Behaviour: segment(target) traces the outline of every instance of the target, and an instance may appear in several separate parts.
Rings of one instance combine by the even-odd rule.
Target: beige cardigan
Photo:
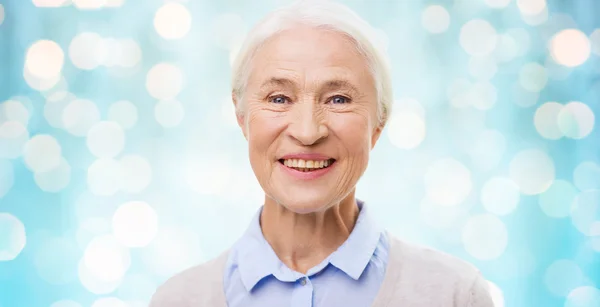
[[[416,246],[395,238],[388,233],[390,240],[389,258],[383,283],[371,307],[392,307],[399,306],[422,307],[493,307],[494,305],[487,289],[488,283],[472,265],[446,254],[426,248]],[[223,278],[225,265],[228,259],[229,251],[225,251],[218,257],[204,264],[189,269],[172,277],[159,287],[151,300],[150,307],[227,307],[223,286]],[[347,307],[368,307],[366,306],[343,306]]]

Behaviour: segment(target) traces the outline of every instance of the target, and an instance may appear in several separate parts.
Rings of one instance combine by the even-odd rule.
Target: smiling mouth
[[[335,163],[336,159],[320,160],[314,160],[292,159],[280,159],[278,162],[289,168],[302,172],[310,172],[331,167]]]

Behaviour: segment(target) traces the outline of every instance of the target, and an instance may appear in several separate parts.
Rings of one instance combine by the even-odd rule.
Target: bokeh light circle
[[[412,149],[418,147],[424,139],[426,135],[426,126],[424,120],[418,115],[412,112],[395,112],[390,119],[388,129],[388,136],[392,144],[401,149]]]
[[[123,129],[130,129],[137,123],[138,117],[138,112],[136,106],[132,102],[124,100],[114,102],[114,103],[110,105],[108,112],[108,120],[118,123]]]
[[[131,263],[130,256],[128,249],[120,245],[120,244],[112,235],[103,235],[95,238],[89,243],[84,252],[83,259],[83,263],[92,275],[103,281],[111,282],[120,280],[128,270]]]
[[[568,102],[560,111],[557,117],[558,126],[561,132],[567,137],[575,139],[582,139],[589,135],[593,131],[595,120],[595,116],[592,109],[586,104],[579,102]]]
[[[475,56],[484,56],[490,54],[495,49],[497,42],[497,34],[495,29],[488,21],[481,19],[474,19],[463,25],[460,31],[459,41],[462,48],[469,54]]]
[[[11,214],[7,213],[0,213],[0,261],[10,261],[16,259],[26,245],[26,234],[24,225],[18,218]]]
[[[577,189],[569,182],[564,180],[555,180],[552,184],[546,191],[539,195],[539,203],[542,210],[548,216],[556,218],[568,217],[571,211],[571,206],[578,193]]]
[[[576,67],[586,62],[590,55],[591,51],[591,44],[587,36],[578,29],[565,29],[554,35],[549,43],[550,53],[553,59],[560,64],[569,67]]]
[[[484,81],[489,80],[496,74],[497,70],[497,66],[496,62],[494,58],[489,56],[481,57],[474,56],[470,58],[468,66],[469,72],[472,76],[476,78]]]
[[[142,260],[150,271],[157,275],[164,277],[169,277],[178,272],[203,262],[204,256],[199,244],[200,240],[196,232],[188,229],[174,226],[161,226],[154,240],[146,247],[142,249]]]
[[[160,125],[166,128],[174,127],[180,124],[183,119],[185,115],[185,111],[182,104],[176,100],[165,100],[157,103],[154,110],[154,114],[157,121]]]
[[[77,280],[78,269],[76,263],[81,255],[75,243],[63,237],[53,237],[48,239],[44,240],[38,248],[35,255],[33,262],[37,272],[42,279],[52,285],[65,285]]]
[[[0,125],[0,158],[7,158],[12,159],[17,158],[23,154],[24,147],[29,139],[29,133],[26,127],[21,122],[15,121],[6,121]]]
[[[498,9],[500,8],[504,8],[508,6],[512,0],[485,0],[485,2],[489,7]]]
[[[86,136],[90,128],[100,121],[100,113],[95,103],[89,100],[83,99],[76,99],[69,102],[69,104],[63,109],[62,118],[64,128],[73,135],[82,137]]]
[[[34,172],[46,172],[58,167],[61,161],[61,155],[62,151],[61,147],[56,139],[49,135],[35,135],[24,145],[24,160],[27,167]]]
[[[62,157],[60,163],[54,168],[47,171],[41,172],[36,172],[34,175],[34,181],[42,191],[55,193],[59,192],[64,189],[68,186],[71,180],[71,167],[67,161]]]
[[[178,3],[170,2],[160,7],[155,14],[153,23],[156,31],[161,37],[169,40],[180,39],[186,36],[191,27],[192,20],[192,16],[189,11],[184,5]]]
[[[592,286],[583,286],[575,289],[571,291],[568,295],[564,307],[591,307],[600,306],[600,289],[596,288]]]
[[[595,222],[600,220],[600,190],[585,190],[578,194],[572,204],[571,213],[571,220],[576,229],[583,234],[587,236],[592,236],[592,228]]]
[[[573,175],[573,182],[578,189],[582,191],[586,190],[595,189],[600,189],[600,165],[595,162],[591,161],[584,161],[577,166],[574,170]]]
[[[519,73],[519,81],[522,87],[527,90],[531,92],[539,92],[546,86],[548,79],[547,73],[544,66],[537,63],[529,63],[524,65],[521,69]]]
[[[132,201],[124,204],[119,207],[114,214],[112,220],[113,233],[116,239],[123,245],[129,247],[143,247],[147,245],[153,240],[157,233],[158,225],[158,217],[154,209],[146,203],[141,201]]]
[[[493,169],[499,165],[505,153],[507,140],[500,131],[487,129],[478,133],[473,142],[467,151],[474,166],[479,170],[484,171],[488,171]]]
[[[172,64],[164,63],[159,63],[152,67],[147,74],[146,79],[146,88],[150,95],[155,98],[161,100],[167,100],[175,98],[179,93],[183,86],[183,74],[179,67]]]
[[[481,202],[486,210],[491,213],[498,215],[506,215],[514,211],[519,203],[520,199],[520,192],[518,186],[513,181],[508,178],[500,177],[494,177],[486,181],[482,188],[480,196]]]
[[[212,23],[212,28],[213,38],[217,46],[223,49],[233,51],[241,46],[246,36],[247,28],[241,16],[234,13],[227,13],[216,16]]]
[[[108,196],[113,195],[118,192],[120,188],[121,172],[120,164],[116,160],[110,159],[97,159],[89,166],[87,176],[87,183],[90,190],[93,194],[101,196]]]
[[[470,193],[472,188],[472,182],[470,170],[457,160],[450,158],[445,158],[436,161],[430,165],[425,174],[424,179],[427,191],[428,198],[441,205],[452,206],[462,203]]]
[[[433,33],[441,33],[445,32],[448,28],[450,23],[450,15],[444,7],[440,5],[430,5],[423,10],[421,17],[421,24],[428,32]]]
[[[6,160],[0,159],[0,199],[2,199],[12,188],[14,184],[14,170],[13,166],[11,162]]]
[[[600,56],[600,29],[597,29],[593,31],[589,38],[590,39],[591,47],[591,51],[595,54]]]
[[[546,7],[546,0],[516,0],[517,5],[519,9],[523,15],[536,15],[542,13]]]
[[[72,40],[69,46],[69,57],[74,66],[80,69],[87,70],[91,70],[96,68],[103,63],[107,55],[108,51],[104,42],[104,40],[99,34],[92,32],[80,32]]]
[[[485,81],[474,83],[469,92],[468,97],[471,106],[472,106],[479,110],[486,110],[490,109],[494,106],[497,101],[497,91],[495,87],[492,83]]]
[[[466,251],[475,258],[481,260],[492,260],[501,256],[504,252],[508,243],[508,235],[506,227],[502,221],[493,215],[487,214],[472,216],[467,222],[462,231],[462,240]]]
[[[130,193],[137,193],[141,192],[150,184],[152,177],[152,169],[150,164],[145,157],[137,155],[126,155],[119,160],[121,177],[120,186],[120,190]]]
[[[96,275],[92,274],[85,264],[83,259],[81,259],[78,264],[78,274],[79,280],[83,287],[92,293],[97,294],[107,294],[113,292],[118,288],[122,281],[123,280],[110,281],[106,281],[99,279]]]
[[[120,125],[114,122],[104,121],[100,121],[90,128],[87,135],[86,143],[88,148],[93,155],[99,158],[112,158],[116,156],[124,149],[125,143],[125,135],[123,130]]]
[[[527,149],[516,154],[510,162],[509,169],[510,178],[519,186],[521,193],[528,195],[534,195],[539,194],[547,190],[552,183],[555,177],[555,170],[553,161],[545,152],[535,149]]]
[[[554,140],[559,139],[563,137],[563,133],[560,129],[558,123],[558,117],[560,113],[564,106],[562,104],[555,102],[546,102],[537,109],[534,116],[534,125],[538,133],[543,137],[547,139]]]
[[[581,284],[584,280],[584,274],[577,264],[573,261],[565,259],[561,259],[553,262],[545,271],[544,282],[549,291],[554,295],[560,297],[564,297],[568,295],[570,291],[571,291]]]
[[[21,102],[17,100],[7,100],[0,104],[0,124],[2,120],[9,121],[16,121],[22,123],[25,127],[27,125],[32,114],[31,115],[29,111],[25,105]]]
[[[56,42],[49,40],[40,40],[33,43],[27,50],[25,58],[25,69],[35,77],[42,79],[50,79],[60,75],[64,64],[64,54],[62,49]]]

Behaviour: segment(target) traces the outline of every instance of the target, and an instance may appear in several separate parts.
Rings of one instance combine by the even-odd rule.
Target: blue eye
[[[274,96],[269,98],[269,101],[276,104],[285,104],[287,102],[287,98],[284,96]]]
[[[331,98],[331,103],[336,104],[344,104],[349,102],[349,98],[342,96],[335,96]]]

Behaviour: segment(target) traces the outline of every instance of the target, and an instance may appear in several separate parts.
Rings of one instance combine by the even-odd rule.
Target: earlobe
[[[373,149],[378,140],[381,135],[382,131],[384,127],[383,125],[378,125],[374,130],[371,140],[372,144],[371,145],[371,149]]]

